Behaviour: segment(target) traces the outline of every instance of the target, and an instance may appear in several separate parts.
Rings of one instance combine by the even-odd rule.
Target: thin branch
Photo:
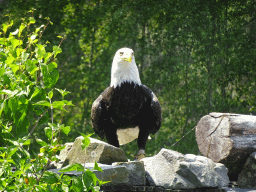
[[[31,136],[34,130],[38,124],[40,120],[44,115],[47,111],[48,110],[44,111],[44,113],[40,115],[36,122],[36,123],[33,127],[28,135],[29,136]]]

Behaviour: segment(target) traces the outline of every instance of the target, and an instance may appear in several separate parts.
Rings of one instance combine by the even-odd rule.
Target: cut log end
[[[227,117],[223,116],[214,117],[210,115],[206,115],[201,119],[196,128],[196,137],[199,149],[202,154],[207,157],[212,159],[214,162],[218,162],[223,159],[225,159],[228,155],[233,145],[232,141],[229,137],[229,120]]]
[[[196,128],[196,137],[199,149],[202,154],[216,162],[224,163],[229,170],[229,175],[238,175],[242,167],[241,163],[245,162],[245,160],[252,152],[256,151],[256,116],[235,114],[225,113],[211,113],[203,117],[202,117],[198,124]]]

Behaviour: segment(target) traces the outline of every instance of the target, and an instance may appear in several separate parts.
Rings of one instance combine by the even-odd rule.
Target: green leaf
[[[58,67],[58,66],[56,62],[52,62],[48,64],[48,68],[49,72],[52,72],[53,70],[54,69]]]
[[[19,170],[15,171],[12,175],[12,177],[18,177],[25,172],[21,171],[23,170]]]
[[[2,100],[4,101],[0,104],[0,117],[4,109],[6,102],[6,100]]]
[[[16,152],[18,148],[19,147],[14,147],[16,148],[12,148],[10,152],[7,153],[7,157],[8,159],[12,157],[12,154],[13,156]]]
[[[62,49],[61,48],[57,46],[53,46],[54,59],[57,55],[58,54],[62,52]]]
[[[19,25],[19,30],[18,37],[20,37],[23,30],[26,26],[24,23],[21,23],[20,27]]]
[[[10,66],[12,70],[12,71],[14,75],[17,71],[17,69],[18,71],[20,67],[18,66],[20,65],[14,64],[10,64]]]
[[[35,40],[37,35],[36,34],[32,34],[30,37],[30,40]]]
[[[48,144],[42,140],[37,138],[36,137],[36,141],[39,145],[43,146],[47,146]]]
[[[36,31],[34,32],[38,33],[39,32],[41,28],[45,27],[45,25],[41,25],[40,27],[36,28]]]
[[[4,66],[3,68],[0,68],[0,77],[4,74],[5,70]]]
[[[4,33],[5,34],[8,28],[8,25],[4,23],[3,25],[2,23],[2,29]]]
[[[29,53],[28,53],[24,51],[24,52],[21,53],[21,57],[22,63],[25,63],[26,62],[29,55]]]
[[[47,101],[39,101],[39,102],[32,104],[35,105],[39,105],[44,106],[51,107],[51,104]]]
[[[22,144],[25,145],[30,145],[31,141],[32,140],[28,139]]]
[[[35,17],[29,17],[29,24],[33,24],[37,21],[33,18]]]
[[[38,60],[39,58],[39,60],[43,58],[46,53],[44,46],[40,44],[36,44],[37,47],[36,47],[35,51],[36,55],[35,55]]]
[[[69,185],[65,183],[62,183],[61,188],[64,192],[69,192]]]
[[[6,60],[6,64],[8,65],[12,64],[15,59],[13,56],[8,56]]]
[[[0,163],[4,163],[8,162],[9,163],[15,164],[14,160],[12,159],[6,159],[8,160],[4,159],[0,159]]]
[[[61,130],[64,134],[68,135],[71,129],[70,130],[70,126],[66,126],[66,127],[61,128]]]
[[[56,173],[48,171],[46,171],[43,176],[42,179],[42,181],[50,185],[53,184],[58,183],[60,180],[61,182],[61,180],[60,176]]]
[[[73,190],[71,191],[80,192],[78,191],[83,191],[84,186],[83,185],[82,181],[80,177],[75,177],[73,180],[71,189]]]
[[[85,135],[84,133],[78,132],[83,136],[82,145],[81,143],[82,149],[84,149],[89,146],[90,142],[90,141],[89,137],[94,134]]]
[[[49,140],[52,138],[52,129],[50,127],[46,127],[44,130],[46,135]]]
[[[66,104],[62,101],[54,101],[52,104],[53,108],[57,108],[62,109],[65,105]]]
[[[18,92],[18,90],[10,91],[12,90],[0,90],[0,94],[6,94],[10,97],[11,97],[15,96]]]
[[[49,93],[48,91],[48,96],[51,100],[53,96],[53,91],[52,89]]]
[[[87,188],[93,185],[96,186],[97,184],[98,179],[95,174],[95,172],[94,174],[91,170],[87,169],[83,175],[82,178],[83,176],[83,180]]]
[[[37,96],[37,95],[40,91],[41,90],[37,87],[36,87],[32,95],[31,94],[30,100]]]
[[[55,88],[63,97],[69,93],[71,92],[64,90],[56,88]]]
[[[22,40],[14,39],[12,39],[11,41],[12,47],[12,49],[16,48],[18,46],[23,44]]]
[[[19,57],[24,49],[20,48],[16,48],[16,53],[18,58]]]
[[[53,66],[50,65],[51,71],[49,71],[49,66],[45,64],[41,63],[40,65],[42,70],[43,76],[44,84],[46,88],[50,88],[54,86],[59,78],[59,74],[57,70],[51,67],[53,67],[54,67],[54,63]]]
[[[72,103],[72,101],[63,100],[63,103],[64,101],[65,105],[69,105],[74,106]]]
[[[103,171],[98,165],[96,161],[95,160],[94,168],[93,169],[98,171],[103,172]]]
[[[59,78],[59,74],[57,70],[55,68],[45,79],[44,77],[44,82],[46,87],[49,88],[53,87],[57,82]]]
[[[72,164],[65,167],[59,170],[59,172],[63,172],[78,171],[84,171],[85,169],[81,164],[75,163],[76,164]]]
[[[18,108],[19,104],[18,106],[18,99],[15,97],[13,97],[9,99],[8,101],[8,105],[9,109],[13,112],[11,113],[15,113],[15,112]]]
[[[52,55],[53,54],[49,52],[45,52],[47,53],[44,55],[44,61],[47,62],[49,61],[49,59]],[[55,63],[55,62],[54,61],[54,63]],[[56,65],[57,65],[57,64],[56,63]],[[56,68],[56,67],[55,66],[55,68]]]
[[[10,33],[13,35],[17,35],[19,31],[19,29],[17,29],[13,32]]]
[[[25,67],[28,72],[32,75],[34,73],[31,71],[34,71],[36,67],[37,70],[38,68],[37,64],[36,66],[37,61],[33,60],[35,61],[33,61],[29,59],[27,60],[26,60],[24,64],[25,64]]]

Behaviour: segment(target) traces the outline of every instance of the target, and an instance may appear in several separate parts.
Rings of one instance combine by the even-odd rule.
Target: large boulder
[[[254,152],[248,157],[241,173],[239,174],[237,183],[240,188],[243,188],[256,189],[256,152]]]
[[[59,157],[63,163],[65,161],[70,150],[71,150],[74,143],[72,142],[68,142],[70,143],[65,143],[65,148],[64,149],[60,151]]]
[[[131,161],[129,162],[120,162],[114,163],[111,165],[116,166],[122,166],[126,167],[126,168],[128,172],[129,180],[129,185],[136,186],[145,186],[146,184],[146,180],[144,164],[142,161]]]
[[[211,160],[207,158],[202,156],[198,156],[191,154],[184,155],[178,152],[166,149],[163,148],[156,156],[152,157],[148,157],[140,160],[144,162],[146,174],[148,181],[151,186],[161,186],[165,188],[176,189],[190,189],[195,188],[214,187],[218,187],[220,188],[229,185],[229,179],[227,174],[228,170],[224,165],[219,163],[215,163]]]
[[[78,163],[82,164],[85,163],[94,163],[95,161],[99,163],[106,164],[111,164],[115,162],[126,162],[128,161],[123,150],[119,148],[113,146],[109,144],[99,140],[92,138],[90,138],[90,142],[89,146],[85,149],[82,149],[81,145],[83,138],[82,136],[78,137],[77,137],[71,148],[69,144],[68,147],[71,149],[63,152],[62,156],[61,154],[61,159],[65,159],[62,167],[63,167],[69,164]]]

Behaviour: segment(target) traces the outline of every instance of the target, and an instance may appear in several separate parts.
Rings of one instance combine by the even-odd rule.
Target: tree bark
[[[252,152],[256,151],[256,116],[248,115],[235,114],[225,113],[211,113],[203,117],[202,117],[198,124],[196,128],[196,137],[198,146],[201,153],[205,156],[211,159],[215,162],[219,162],[224,164],[228,169],[228,173],[231,180],[237,180],[237,176],[241,171],[246,160]]]

